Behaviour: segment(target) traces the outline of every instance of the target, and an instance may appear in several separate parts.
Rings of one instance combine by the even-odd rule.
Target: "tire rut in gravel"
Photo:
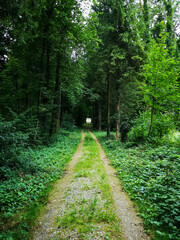
[[[81,157],[82,153],[82,148],[84,140],[84,134],[82,131],[82,137],[77,149],[71,160],[68,165],[63,177],[55,183],[52,191],[49,196],[47,205],[42,212],[39,217],[37,221],[36,227],[34,230],[33,239],[36,240],[44,240],[51,239],[54,235],[54,230],[57,227],[53,224],[56,220],[58,213],[61,209],[61,208],[65,194],[67,190],[73,175],[75,166],[76,165],[79,158]]]

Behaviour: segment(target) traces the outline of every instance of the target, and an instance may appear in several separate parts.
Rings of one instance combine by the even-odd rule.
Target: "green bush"
[[[0,157],[0,166],[14,167],[18,165],[17,157],[20,153],[27,145],[29,137],[27,133],[23,133],[23,132],[17,130],[15,121],[5,121],[1,116],[0,118],[0,150],[1,148]],[[0,171],[0,175],[1,177],[1,173]]]
[[[128,134],[128,138],[127,141],[131,143],[133,145],[138,145],[138,143],[142,143],[145,141],[149,141],[153,143],[160,142],[163,136],[167,134],[174,129],[175,129],[175,125],[173,121],[173,114],[171,113],[167,113],[154,115],[154,116],[151,133],[149,137],[148,136],[150,124],[150,112],[146,111],[146,112],[140,114],[139,118],[136,119],[132,122],[133,126]]]
[[[62,124],[62,128],[67,130],[72,131],[76,129],[77,127],[75,125],[75,121],[72,116],[71,114],[65,113],[64,112]]]
[[[162,141],[164,143],[168,143],[166,142],[173,144],[175,146],[180,147],[180,132],[178,131],[170,131],[168,134],[164,135]]]

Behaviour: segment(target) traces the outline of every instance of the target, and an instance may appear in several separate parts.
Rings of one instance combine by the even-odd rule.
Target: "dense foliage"
[[[179,187],[180,179],[179,173],[180,169],[180,153],[179,148],[172,146],[164,146],[140,145],[138,147],[130,148],[125,148],[121,143],[117,142],[114,138],[110,139],[105,138],[105,133],[96,133],[100,140],[106,152],[114,167],[117,169],[119,178],[122,180],[124,189],[128,192],[131,197],[137,204],[139,210],[139,214],[144,220],[145,225],[151,229],[155,235],[155,239],[179,239],[180,235],[179,227],[180,219],[179,220],[180,213],[179,209],[180,209]]]
[[[16,163],[13,167],[8,165],[2,166],[0,171],[0,175],[2,180],[0,184],[0,204],[1,208],[0,211],[1,227],[0,225],[2,231],[3,226],[7,221],[7,220],[20,210],[25,209],[29,205],[36,201],[43,195],[45,190],[49,184],[60,178],[67,163],[70,159],[76,148],[80,140],[80,131],[70,132],[63,130],[56,137],[52,143],[49,143],[49,146],[39,148],[23,150],[17,157]],[[4,232],[5,240],[7,236]],[[1,240],[3,235],[0,235]],[[6,230],[6,225],[4,227]]]
[[[63,114],[68,108],[77,105],[78,99],[82,94],[83,85],[82,84],[83,73],[82,69],[81,54],[86,36],[85,27],[83,24],[83,17],[79,7],[79,3],[75,0],[69,2],[52,0],[48,1],[8,1],[8,4],[1,2],[0,10],[2,14],[2,19],[0,24],[1,32],[1,39],[4,56],[0,71],[1,87],[0,101],[1,113],[7,121],[13,120],[13,116],[9,114],[9,109],[19,115],[22,115],[31,122],[25,128],[30,131],[33,130],[30,140],[35,141],[42,138],[44,141],[55,132],[58,132],[59,127],[62,123]],[[24,121],[24,127],[27,122]]]
[[[0,106],[4,125],[10,121],[21,118],[21,126],[16,130],[28,134],[28,141],[33,142],[39,141],[46,142],[47,138],[58,132],[65,114],[71,114],[77,125],[82,126],[87,116],[92,118],[94,127],[99,129],[107,127],[107,135],[110,136],[110,131],[116,128],[116,138],[121,137],[121,141],[126,141],[128,133],[133,126],[134,120],[138,118],[141,112],[147,111],[149,116],[149,128],[146,140],[157,130],[153,120],[161,116],[170,116],[174,124],[174,131],[179,129],[179,73],[180,69],[179,58],[179,36],[178,13],[179,7],[177,2],[145,0],[140,4],[135,1],[121,1],[107,0],[91,1],[92,8],[90,16],[86,15],[81,7],[83,2],[88,5],[88,0],[80,1],[74,0],[69,2],[65,1],[41,1],[31,0],[21,2],[17,0],[2,4],[0,9],[2,17],[0,25],[2,52],[0,75],[1,83]]]

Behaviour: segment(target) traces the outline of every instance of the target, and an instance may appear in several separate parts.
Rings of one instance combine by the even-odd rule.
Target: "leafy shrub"
[[[17,130],[15,126],[15,122],[13,121],[10,122],[6,121],[1,117],[0,118],[0,150],[1,148],[0,157],[0,165],[1,167],[4,166],[14,167],[17,163],[17,157],[20,153],[23,148],[26,147],[28,139],[28,134],[22,132]],[[0,174],[1,176],[1,172]]]
[[[163,143],[167,142],[172,144],[178,147],[180,147],[180,132],[178,131],[172,131],[170,132],[164,136],[163,137],[162,141]]]
[[[75,121],[72,116],[71,114],[65,113],[64,112],[62,124],[62,128],[67,130],[72,131],[76,129],[75,122]]]
[[[135,119],[132,124],[133,124],[133,126],[131,130],[128,134],[128,142],[130,142],[133,146],[133,144],[136,145],[139,143],[141,143],[148,140],[148,141],[155,142],[160,142],[161,138],[166,134],[175,129],[175,125],[173,122],[173,115],[172,113],[160,114],[154,115],[154,117],[151,134],[150,138],[148,138],[149,129],[150,123],[150,112],[147,111],[140,114],[139,118]]]

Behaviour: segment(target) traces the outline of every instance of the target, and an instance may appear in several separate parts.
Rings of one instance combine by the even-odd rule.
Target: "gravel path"
[[[149,240],[150,238],[144,231],[142,219],[138,217],[133,204],[129,197],[124,191],[121,183],[118,177],[117,176],[116,171],[110,164],[110,162],[95,135],[91,133],[91,134],[93,138],[96,142],[98,146],[100,152],[100,156],[104,164],[106,171],[113,196],[114,201],[116,206],[116,212],[117,216],[121,219],[122,229],[123,240]]]
[[[38,220],[34,232],[33,240],[41,240],[80,239],[99,240],[112,239],[133,240],[148,240],[150,239],[145,233],[143,229],[143,224],[141,220],[137,215],[133,205],[128,196],[124,192],[120,182],[113,167],[109,165],[109,161],[96,137],[92,134],[86,139],[84,134],[82,131],[82,138],[77,150],[68,166],[63,178],[58,181],[54,186],[54,188],[49,197],[48,203]]]

